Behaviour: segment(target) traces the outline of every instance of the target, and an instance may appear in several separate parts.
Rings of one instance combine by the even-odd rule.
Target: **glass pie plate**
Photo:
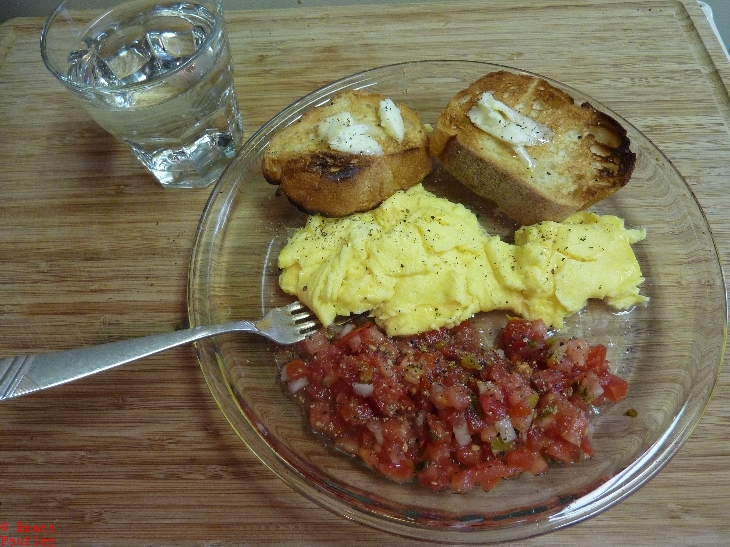
[[[503,481],[489,493],[476,489],[467,494],[435,493],[415,483],[398,485],[376,474],[357,460],[338,452],[311,431],[303,412],[282,386],[279,367],[294,351],[253,335],[231,334],[197,342],[197,353],[204,376],[218,405],[246,446],[276,475],[307,498],[338,515],[398,535],[445,543],[490,543],[528,537],[570,525],[600,513],[630,495],[661,470],[689,437],[710,398],[723,359],[727,321],[726,293],[717,251],[706,219],[687,184],[665,156],[645,136],[601,104],[553,80],[552,84],[614,116],[626,127],[638,160],[630,184],[591,210],[620,216],[630,226],[647,228],[647,238],[634,247],[645,278],[641,292],[651,298],[649,304],[620,314],[594,302],[567,322],[566,333],[607,345],[613,371],[630,382],[627,399],[602,411],[594,420],[594,458],[569,466],[554,466],[542,476],[526,475]],[[278,288],[277,255],[293,231],[304,224],[307,218],[262,177],[260,165],[262,152],[275,132],[298,119],[305,110],[325,102],[341,89],[375,90],[416,110],[424,123],[433,123],[453,95],[484,74],[509,68],[477,62],[424,61],[377,68],[339,80],[303,97],[273,118],[251,138],[214,188],[200,223],[189,272],[189,319],[192,326],[259,317],[270,309],[295,300]],[[516,226],[497,212],[494,205],[469,193],[437,165],[423,186],[439,195],[458,201],[475,211],[488,232],[509,240]],[[504,313],[494,312],[477,317],[480,327],[494,332],[507,321]]]

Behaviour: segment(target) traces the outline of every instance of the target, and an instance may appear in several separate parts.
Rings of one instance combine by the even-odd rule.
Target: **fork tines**
[[[316,330],[318,324],[317,321],[313,320],[313,315],[311,311],[305,308],[305,307],[302,303],[297,301],[287,306],[286,307],[295,323],[302,333],[307,333]],[[299,310],[304,310],[299,313],[298,314]]]

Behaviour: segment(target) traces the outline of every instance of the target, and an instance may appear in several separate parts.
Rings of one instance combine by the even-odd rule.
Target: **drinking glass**
[[[101,127],[127,144],[134,153],[165,188],[195,188],[206,187],[216,181],[242,144],[243,124],[234,89],[232,60],[223,18],[222,0],[193,0],[186,2],[163,0],[102,1],[96,0],[65,0],[44,24],[41,37],[41,53],[47,68],[72,92],[80,104]]]

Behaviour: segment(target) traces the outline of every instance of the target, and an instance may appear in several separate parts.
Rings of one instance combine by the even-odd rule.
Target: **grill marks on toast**
[[[330,102],[306,112],[299,120],[276,134],[265,151],[262,161],[262,171],[267,181],[278,185],[292,203],[306,213],[337,217],[372,209],[399,190],[404,190],[421,182],[432,169],[428,148],[428,136],[417,115],[403,104],[398,104],[406,129],[403,141],[399,142],[391,137],[380,127],[379,108],[384,95],[359,91],[344,91],[334,96]],[[325,118],[348,111],[358,124],[367,124],[371,129],[370,134],[382,147],[384,155],[359,154],[332,150],[326,141],[317,135],[318,124]]]
[[[341,154],[336,154],[328,152],[313,153],[309,158],[306,168],[314,173],[318,173],[322,177],[337,182],[345,181],[357,175],[363,168],[363,163],[362,158],[358,158],[346,157]]]

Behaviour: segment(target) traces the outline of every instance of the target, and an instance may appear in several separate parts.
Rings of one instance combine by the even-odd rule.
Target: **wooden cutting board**
[[[584,91],[627,119],[656,143],[687,179],[708,217],[725,268],[730,254],[730,133],[730,66],[695,0],[456,2],[312,8],[303,0],[286,9],[228,12],[226,19],[234,58],[236,86],[248,136],[287,104],[321,85],[354,72],[392,63],[433,58],[488,61],[537,72]],[[174,350],[74,384],[0,404],[0,535],[52,537],[62,546],[170,545],[181,546],[346,546],[418,545],[338,518],[293,492],[253,457],[228,426],[205,387],[192,347]],[[13,19],[0,28],[0,356],[93,344],[186,326],[187,268],[198,221],[211,190],[161,190],[123,146],[94,125],[43,67],[38,47],[42,19]],[[725,367],[703,420],[674,460],[644,488],[606,513],[574,527],[523,542],[518,545],[722,545],[730,536],[726,507],[730,492],[730,370]],[[18,522],[47,529],[27,534],[17,532]]]

